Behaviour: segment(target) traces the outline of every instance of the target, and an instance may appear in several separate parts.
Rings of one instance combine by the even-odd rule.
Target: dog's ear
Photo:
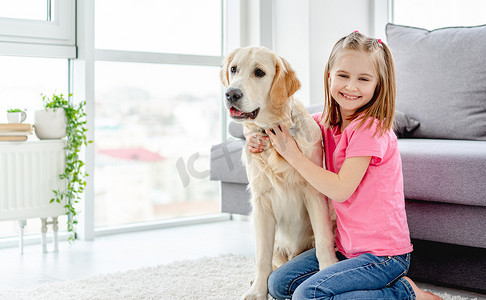
[[[220,78],[222,83],[225,88],[229,85],[229,80],[228,67],[236,53],[239,51],[239,48],[237,48],[226,57],[223,61],[220,72]]]
[[[287,61],[283,58],[276,56],[276,74],[274,78],[270,92],[270,97],[272,102],[274,106],[278,107],[283,105],[287,100],[291,96],[301,87],[301,83],[296,76],[295,72]]]

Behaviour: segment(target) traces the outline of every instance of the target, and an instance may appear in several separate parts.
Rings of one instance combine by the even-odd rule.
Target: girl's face
[[[343,50],[336,61],[330,72],[328,79],[332,97],[339,105],[342,118],[344,121],[349,116],[355,113],[357,109],[368,103],[373,97],[378,81],[378,77],[369,55],[359,50]]]

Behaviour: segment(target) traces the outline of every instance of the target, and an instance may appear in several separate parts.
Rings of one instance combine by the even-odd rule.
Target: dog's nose
[[[228,88],[225,94],[227,101],[232,103],[236,102],[243,97],[243,93],[240,89],[234,88]]]

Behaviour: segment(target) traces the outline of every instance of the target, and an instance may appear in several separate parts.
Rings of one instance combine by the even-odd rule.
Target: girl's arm
[[[282,128],[277,127],[273,128],[274,133],[267,129],[267,133],[274,147],[280,155],[286,159],[312,186],[325,195],[334,200],[340,202],[346,201],[355,191],[365,174],[371,160],[371,156],[346,158],[338,174],[328,171],[315,164],[301,152],[294,140],[286,128],[282,126]]]

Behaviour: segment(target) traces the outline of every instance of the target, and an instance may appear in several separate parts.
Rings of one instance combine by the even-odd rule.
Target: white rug
[[[88,279],[44,284],[34,288],[8,291],[0,291],[0,299],[16,300],[59,299],[82,299],[97,300],[128,299],[199,300],[226,300],[239,299],[249,285],[254,273],[254,259],[236,255],[224,255],[217,257],[175,262],[171,264],[144,268],[111,274],[99,275]],[[464,300],[469,298],[440,294],[446,300]]]

